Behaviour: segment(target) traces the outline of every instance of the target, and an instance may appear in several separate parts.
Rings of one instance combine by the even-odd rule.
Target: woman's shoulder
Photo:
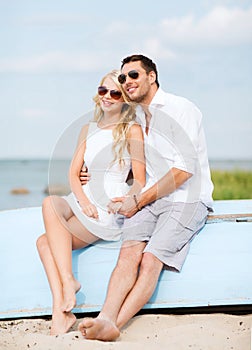
[[[89,127],[89,123],[84,125],[83,125],[81,129],[80,134],[85,135],[87,135]]]
[[[89,131],[94,129],[97,128],[97,122],[93,121],[89,121],[88,123],[82,126],[81,133],[88,134]]]
[[[79,139],[86,140],[88,136],[90,133],[91,132],[97,127],[97,122],[92,121],[88,122],[89,123],[83,125],[80,132],[80,136]]]

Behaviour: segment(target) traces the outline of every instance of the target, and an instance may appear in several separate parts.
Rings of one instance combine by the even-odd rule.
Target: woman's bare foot
[[[52,324],[50,333],[51,335],[55,335],[64,334],[68,332],[71,327],[75,324],[76,320],[76,319],[75,315],[70,312],[61,312],[60,310],[55,312],[54,311],[52,318]]]
[[[80,290],[81,286],[81,284],[76,279],[72,278],[65,282],[63,284],[63,292],[64,302],[63,302],[61,310],[64,312],[69,312],[75,307],[76,303],[76,293]]]
[[[106,341],[113,341],[117,339],[120,335],[120,331],[119,330],[113,322],[109,320],[101,318],[84,318],[81,322],[78,327],[79,330],[86,339],[92,339]]]

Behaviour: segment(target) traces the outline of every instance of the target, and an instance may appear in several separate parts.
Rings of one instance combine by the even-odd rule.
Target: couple
[[[163,268],[170,267],[180,271],[189,250],[190,241],[201,230],[212,207],[212,196],[213,186],[211,180],[201,114],[195,105],[186,99],[164,92],[159,86],[157,69],[152,60],[142,55],[132,55],[122,60],[121,73],[113,72],[104,77],[94,99],[96,103],[94,121],[83,127],[70,169],[70,181],[72,192],[68,197],[50,196],[43,201],[43,214],[46,233],[38,238],[37,247],[48,278],[53,298],[53,306],[51,334],[66,333],[77,320],[71,311],[76,303],[75,295],[81,286],[72,273],[71,250],[81,248],[93,243],[99,239],[114,240],[119,239],[122,233],[122,245],[117,263],[112,273],[108,287],[106,299],[97,318],[84,318],[79,325],[79,329],[85,338],[109,341],[117,339],[120,334],[120,330],[150,299],[156,287],[159,276]],[[126,180],[131,169],[133,178],[132,185],[128,187]],[[80,174],[83,164],[88,168]],[[79,179],[85,183],[82,187]]]

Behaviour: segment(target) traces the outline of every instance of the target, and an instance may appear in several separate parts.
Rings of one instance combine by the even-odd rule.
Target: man
[[[115,198],[114,201],[121,201],[120,213],[126,216],[123,231],[123,242],[116,266],[111,276],[104,305],[97,318],[86,318],[79,324],[79,329],[87,339],[95,339],[107,341],[115,340],[120,334],[120,330],[150,299],[156,287],[160,273],[164,267],[170,267],[180,271],[188,252],[190,242],[193,238],[204,226],[209,210],[212,206],[212,196],[213,186],[211,180],[201,113],[195,105],[186,99],[164,92],[159,86],[157,69],[155,64],[149,58],[142,55],[132,55],[122,60],[121,73],[119,81],[130,99],[138,104],[137,121],[142,125],[145,138],[145,148],[148,179],[147,185],[141,194],[137,196],[124,198]]]

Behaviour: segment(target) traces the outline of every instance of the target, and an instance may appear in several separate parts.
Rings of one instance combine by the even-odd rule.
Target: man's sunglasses
[[[111,98],[112,98],[116,100],[119,100],[121,98],[122,94],[122,92],[118,90],[109,90],[107,87],[103,86],[99,86],[98,88],[98,92],[99,96],[103,96],[107,94],[109,91]]]
[[[120,84],[124,84],[126,80],[127,76],[128,75],[129,77],[133,79],[137,79],[139,76],[139,72],[135,70],[132,70],[128,72],[128,74],[126,75],[127,74],[123,74],[123,73],[118,76],[118,80]]]

